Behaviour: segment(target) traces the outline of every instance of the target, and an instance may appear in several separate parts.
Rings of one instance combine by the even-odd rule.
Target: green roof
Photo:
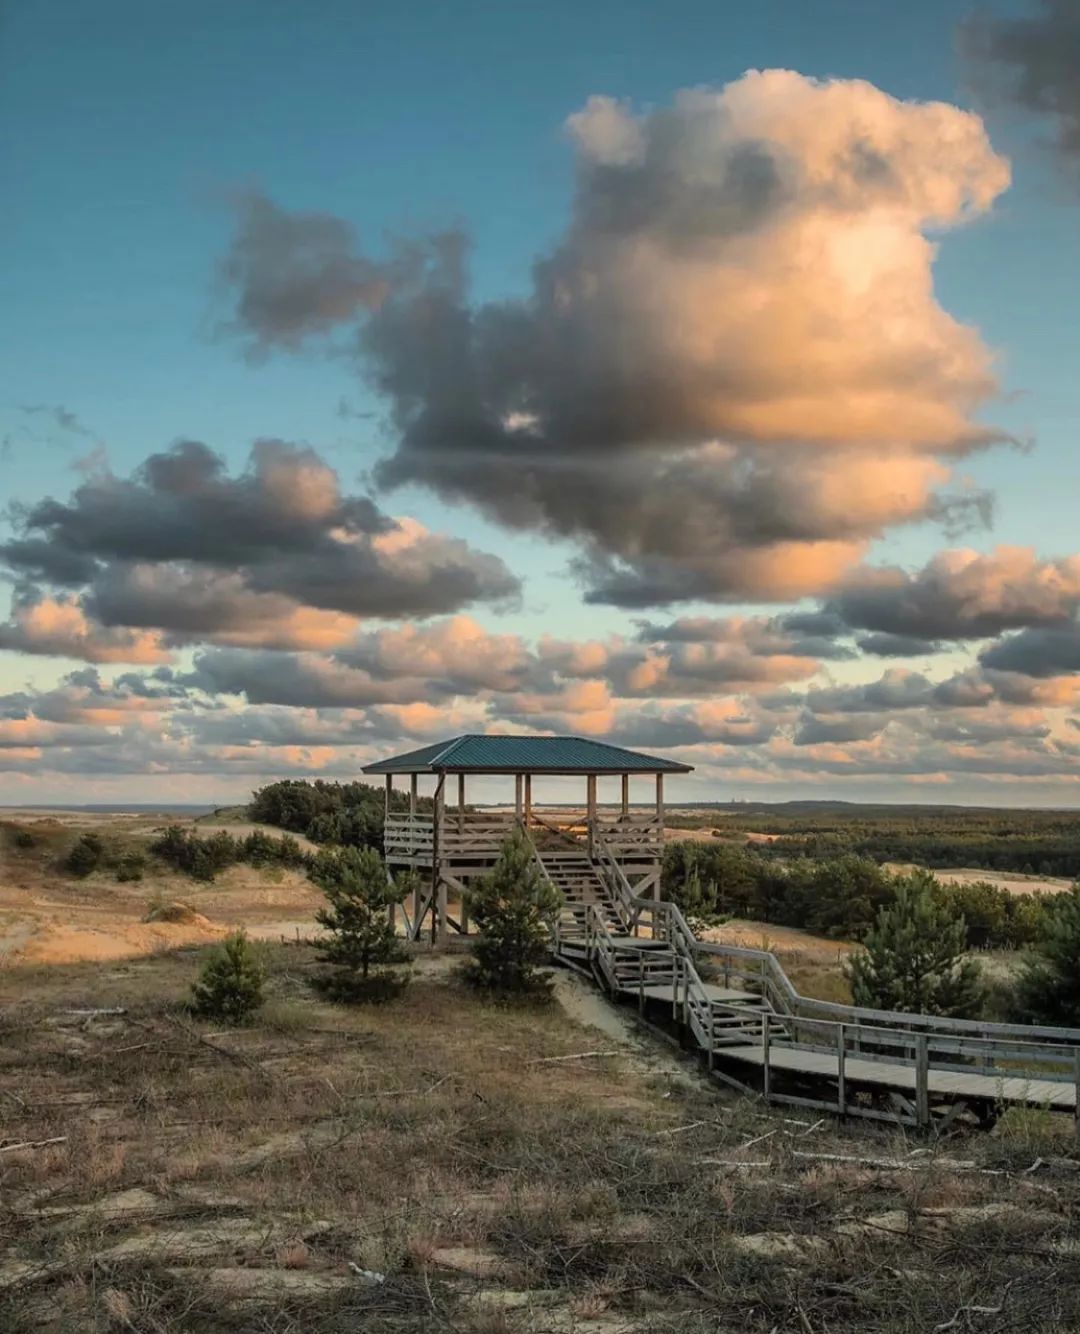
[[[364,766],[363,773],[381,774],[432,772],[598,774],[690,772],[693,766],[645,754],[597,741],[573,736],[532,736],[467,734]]]

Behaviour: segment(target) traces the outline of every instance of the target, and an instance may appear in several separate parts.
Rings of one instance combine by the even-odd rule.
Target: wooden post
[[[384,852],[385,850],[385,834],[386,824],[390,815],[393,784],[393,777],[392,773],[386,773],[385,778],[384,815]],[[396,931],[397,913],[397,906],[392,904],[389,911],[389,916],[392,929]],[[387,867],[388,880],[391,878],[391,873]]]
[[[523,775],[519,773],[515,775],[515,817],[520,825],[523,813]]]
[[[846,1039],[845,1024],[837,1024],[838,1068],[838,1115],[842,1117],[846,1116],[846,1054],[845,1045]]]
[[[410,776],[410,799],[409,812],[411,816],[416,816],[417,809],[418,773],[412,773]]]
[[[769,1016],[768,1012],[763,1012],[762,1017],[763,1082],[763,1095],[766,1102],[770,1099],[771,1092],[770,1049],[770,1039]]]
[[[524,775],[524,816],[526,827],[531,823],[532,813],[532,776],[530,772]]]
[[[594,854],[594,842],[596,815],[597,776],[590,773],[587,777],[587,828],[588,854],[591,858]]]
[[[624,773],[621,777],[621,815],[623,820],[628,819],[629,811],[629,775]]]
[[[459,834],[464,834],[465,814],[465,798],[466,782],[464,773],[459,773],[457,781],[458,795],[458,830]]]
[[[447,887],[441,872],[440,847],[440,836],[444,806],[445,773],[438,776],[434,795],[433,808],[432,890],[432,944],[446,944],[448,926],[447,919]]]
[[[926,1034],[918,1034],[915,1039],[916,1073],[916,1115],[919,1126],[925,1127],[930,1124],[929,1089],[928,1084],[929,1065],[928,1054],[928,1042]]]
[[[1077,1134],[1080,1134],[1080,1047],[1074,1049],[1074,1095],[1075,1099],[1074,1118],[1074,1125]]]

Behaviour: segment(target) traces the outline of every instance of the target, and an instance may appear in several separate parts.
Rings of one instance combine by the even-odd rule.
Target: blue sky
[[[381,257],[392,240],[459,224],[470,235],[471,300],[478,305],[528,295],[532,264],[564,236],[575,193],[574,152],[563,123],[596,93],[626,100],[643,117],[695,85],[720,89],[751,69],[785,68],[818,78],[865,79],[896,98],[978,105],[954,35],[971,8],[960,0],[916,0],[900,9],[884,0],[820,0],[812,6],[775,0],[753,6],[715,3],[383,6],[331,3],[68,4],[6,6],[0,54],[0,154],[12,191],[0,222],[9,258],[0,303],[7,353],[0,371],[0,434],[10,441],[0,467],[5,502],[65,497],[80,480],[72,465],[100,441],[116,477],[179,439],[202,440],[239,470],[254,439],[271,437],[314,447],[352,492],[397,442],[383,401],[357,373],[350,326],[294,355],[276,349],[256,365],[244,359],[228,329],[236,295],[214,278],[237,224],[231,201],[245,188],[261,191],[285,212],[325,211],[349,222],[365,252]],[[992,145],[1012,159],[1013,185],[978,219],[930,238],[941,244],[933,275],[937,302],[954,317],[975,326],[996,355],[1001,394],[979,416],[1036,443],[1032,453],[999,447],[964,459],[959,471],[995,495],[994,527],[957,539],[987,552],[999,543],[1034,546],[1041,557],[1068,556],[1075,538],[1077,381],[1074,315],[1080,296],[1080,239],[1076,200],[1039,141],[1045,128],[995,106],[986,110]],[[634,633],[626,607],[586,604],[564,571],[579,545],[505,527],[493,515],[412,482],[379,503],[500,557],[525,586],[517,611],[475,613],[492,632],[571,639]],[[871,560],[917,568],[951,542],[936,522],[894,525],[874,542]],[[51,689],[79,658],[13,649],[0,652],[0,690]],[[742,598],[690,600],[678,615],[778,614],[750,588]],[[837,659],[825,668],[830,680],[854,681],[891,664]],[[25,762],[46,795],[62,795],[71,780],[45,777],[47,756]],[[65,430],[31,405],[65,406],[86,432]],[[962,665],[971,643],[940,647],[941,671]],[[1032,11],[1020,2],[993,7],[1004,18]],[[101,781],[131,789],[120,770]],[[21,799],[23,772],[6,795]],[[177,648],[186,664],[198,645]],[[245,784],[222,773],[223,788]]]

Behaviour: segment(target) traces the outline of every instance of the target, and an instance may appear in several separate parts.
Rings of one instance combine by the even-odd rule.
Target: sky
[[[9,0],[0,17],[0,167],[7,182],[0,319],[0,803],[234,801],[275,777],[352,778],[370,760],[465,731],[573,733],[672,756],[695,767],[670,795],[694,800],[818,799],[1080,806],[1080,561],[1076,533],[1080,237],[1080,4],[1075,0],[834,0],[734,3],[369,6],[335,0],[233,0],[229,5]]]

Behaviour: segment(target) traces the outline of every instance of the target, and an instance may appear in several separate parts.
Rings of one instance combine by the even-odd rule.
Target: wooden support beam
[[[464,773],[459,773],[457,780],[457,791],[458,799],[457,803],[458,819],[458,832],[463,834],[465,819],[465,803],[466,779]]]
[[[447,936],[446,907],[447,906],[446,885],[441,873],[440,852],[440,837],[444,814],[445,773],[438,776],[434,796],[433,809],[432,902],[432,944],[445,944]]]
[[[845,1117],[847,1100],[846,1093],[846,1032],[844,1024],[838,1024],[837,1029],[838,1067],[838,1081],[837,1112],[840,1117]]]
[[[621,814],[624,820],[628,817],[629,811],[629,775],[624,773],[621,777]]]
[[[415,773],[410,774],[410,802],[409,809],[410,815],[416,815],[417,809],[418,775]]]
[[[597,777],[594,773],[587,776],[587,829],[588,851],[590,857],[595,855],[595,835],[597,792]]]
[[[927,1127],[930,1123],[930,1114],[928,1077],[929,1073],[928,1042],[925,1034],[919,1034],[915,1036],[916,1118],[920,1127]]]
[[[515,775],[515,816],[518,822],[521,823],[523,812],[523,775],[519,773]]]
[[[530,824],[532,816],[532,776],[530,772],[524,775],[524,815],[526,826]]]

